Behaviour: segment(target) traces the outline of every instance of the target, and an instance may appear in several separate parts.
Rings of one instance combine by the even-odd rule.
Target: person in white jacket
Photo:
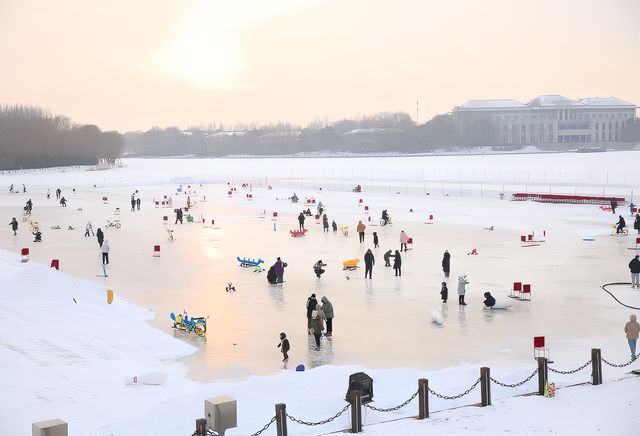
[[[105,264],[109,264],[109,248],[110,250],[109,244],[107,240],[104,240],[104,241],[101,247],[102,257],[102,261],[103,265]]]

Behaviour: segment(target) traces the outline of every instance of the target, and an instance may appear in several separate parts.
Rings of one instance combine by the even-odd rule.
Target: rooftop
[[[576,107],[581,107],[586,108],[590,107],[607,108],[637,108],[635,104],[614,97],[604,98],[585,98],[576,100],[567,98],[559,95],[541,95],[529,101],[526,105],[512,99],[478,100],[470,100],[460,106],[455,107],[454,110],[459,111],[472,110],[470,111],[485,110],[518,109],[551,108],[563,107],[561,108]]]

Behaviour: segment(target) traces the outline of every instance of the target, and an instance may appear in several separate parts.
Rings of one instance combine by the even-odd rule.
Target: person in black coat
[[[275,269],[275,265],[272,265],[268,271],[267,276],[267,280],[269,284],[276,284],[277,275]]]
[[[323,217],[323,231],[328,233],[329,231],[329,227],[328,218],[326,214],[324,214]]]
[[[285,333],[283,332],[281,333],[280,334],[280,343],[276,346],[281,349],[281,351],[283,354],[283,362],[288,360],[288,352],[290,348],[290,345]]]
[[[485,307],[489,308],[493,308],[493,307],[496,303],[496,301],[494,297],[489,293],[491,292],[485,292],[484,295],[485,299],[484,301]]]
[[[332,228],[333,232],[337,232],[337,225],[335,221],[332,221]]]
[[[640,233],[640,214],[636,214],[636,215],[634,223],[634,229],[636,229],[639,235]]]
[[[445,278],[449,278],[450,268],[450,255],[448,251],[449,250],[445,250],[442,261],[442,267],[444,274]]]
[[[626,227],[626,223],[622,215],[619,215],[619,220],[617,223],[616,234],[623,233],[624,226],[625,227]]]
[[[447,302],[448,296],[448,290],[446,282],[442,282],[442,285],[440,293],[441,294],[442,302],[445,303]]]
[[[102,228],[98,228],[96,232],[96,235],[99,246],[102,247],[102,246],[104,239],[104,235],[101,229]]]
[[[368,249],[364,256],[365,268],[365,278],[367,278],[367,274],[369,275],[369,279],[372,279],[372,269],[375,262],[375,259],[371,249]]]
[[[298,217],[299,225],[299,229],[302,230],[304,229],[304,225],[305,217],[303,213],[301,212]]]
[[[378,248],[379,246],[379,239],[377,233],[378,232],[373,232],[373,238],[374,248]]]
[[[628,266],[630,270],[632,281],[632,288],[636,288],[640,289],[640,256],[636,255],[630,262]]]
[[[322,277],[321,276],[325,271],[323,268],[324,266],[328,266],[321,261],[323,260],[319,260],[319,261],[315,263],[313,269],[317,277],[318,278]]]
[[[400,252],[396,250],[394,255],[390,257],[394,257],[394,260],[393,267],[395,271],[395,276],[401,276],[401,266],[402,262]]]
[[[9,224],[14,232],[14,236],[16,236],[17,235],[18,223],[15,217],[14,216]]]
[[[176,219],[174,224],[177,224],[179,220],[180,224],[184,223],[183,222],[183,213],[181,208],[179,208],[175,210],[176,214]]]
[[[316,297],[315,293],[312,293],[310,297],[308,299],[306,305],[306,314],[308,323],[307,324],[308,334],[311,334],[312,313],[315,309],[318,303]]]
[[[615,214],[615,209],[617,208],[618,204],[616,200],[614,199],[613,198],[610,202],[611,210],[612,208],[612,213]]]

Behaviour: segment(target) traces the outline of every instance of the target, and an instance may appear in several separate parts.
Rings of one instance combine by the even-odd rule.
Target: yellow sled
[[[343,261],[343,269],[346,270],[353,270],[357,268],[358,268],[359,260],[358,258],[353,258],[355,259],[351,259]]]

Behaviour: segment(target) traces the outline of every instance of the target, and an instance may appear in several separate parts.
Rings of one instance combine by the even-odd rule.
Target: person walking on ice
[[[365,223],[364,225],[360,219],[356,229],[359,235],[359,242],[362,243],[364,242],[365,238],[365,230],[366,228]]]
[[[631,275],[632,283],[632,289],[636,288],[640,289],[640,256],[636,255],[629,263],[629,267]]]
[[[619,215],[619,219],[617,223],[616,234],[624,233],[624,228],[626,227],[626,223],[622,215]]]
[[[315,310],[312,311],[312,328],[315,341],[316,345],[315,351],[320,351],[320,341],[322,333],[325,329],[324,324],[324,314],[320,305],[316,304]]]
[[[338,228],[336,222],[334,221],[332,221],[332,228],[333,232],[337,232]]]
[[[283,362],[284,362],[288,361],[289,357],[288,356],[288,352],[290,349],[290,345],[289,341],[286,337],[286,333],[282,332],[279,337],[280,337],[280,341],[278,345],[277,344],[277,348],[279,348],[283,355]]]
[[[9,224],[10,225],[14,233],[14,237],[15,236],[17,235],[18,223],[15,217],[14,216]]]
[[[458,278],[458,287],[459,305],[466,305],[465,300],[466,286],[469,282],[466,280],[466,276],[462,275],[461,274]]]
[[[91,221],[88,221],[86,225],[85,234],[84,236],[87,237],[91,236],[95,236],[94,231],[93,233],[92,225]]]
[[[325,336],[332,336],[332,321],[334,317],[334,313],[332,303],[328,300],[326,296],[323,296],[321,300],[322,304],[322,311],[324,315],[326,322],[326,332]]]
[[[130,201],[131,207],[131,211],[134,212],[135,210],[136,201],[135,198],[135,194],[132,194],[131,197]]]
[[[310,297],[308,299],[306,305],[307,328],[309,334],[312,334],[312,316],[313,312],[315,309],[317,304],[318,304],[315,293],[312,293]]]
[[[179,220],[180,224],[184,223],[183,222],[183,213],[181,208],[177,208],[175,212],[176,212],[176,219],[174,224],[177,224]]]
[[[383,256],[383,257],[385,261],[385,267],[389,267],[391,266],[390,259],[393,255],[392,254],[392,250],[388,250]]]
[[[67,207],[67,201],[64,196],[60,199],[60,205],[63,207]]]
[[[365,268],[365,278],[367,278],[367,273],[369,277],[369,279],[372,279],[372,270],[373,266],[375,263],[375,259],[371,249],[368,249],[364,256]]]
[[[373,232],[373,238],[374,248],[379,248],[379,239],[377,233],[377,232]]]
[[[274,263],[276,275],[276,283],[283,283],[284,279],[283,281],[284,268],[287,267],[287,263],[283,262],[280,257],[277,257],[277,260],[275,264]]]
[[[101,229],[102,228],[98,228],[96,232],[96,236],[99,246],[102,247],[104,239],[104,235]]]
[[[323,231],[327,233],[329,232],[329,225],[328,218],[326,214],[324,214],[323,217]]]
[[[631,314],[630,317],[630,321],[625,324],[624,331],[626,333],[626,337],[628,341],[629,346],[631,355],[631,360],[636,360],[636,344],[639,336],[640,330],[640,325],[637,321],[637,318],[635,314]]]
[[[101,246],[102,260],[102,264],[105,265],[109,264],[109,253],[110,249],[109,244],[107,240],[104,240],[104,241]]]
[[[636,214],[636,216],[634,222],[634,229],[636,229],[638,234],[640,234],[640,214]]]
[[[449,278],[450,268],[450,253],[446,250],[445,250],[442,261],[442,267],[444,274],[444,278]]]
[[[304,230],[304,226],[305,218],[304,214],[301,212],[298,217],[299,226],[299,230]]]
[[[400,246],[400,251],[403,251],[403,247],[405,252],[407,252],[407,244],[409,239],[406,233],[405,233],[403,229],[400,234],[400,242],[401,248]]]

